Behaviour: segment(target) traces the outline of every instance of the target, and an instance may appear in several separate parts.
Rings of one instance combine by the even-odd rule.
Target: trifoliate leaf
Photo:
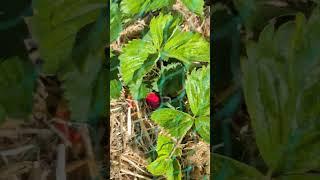
[[[173,172],[174,170],[173,164],[173,160],[167,157],[163,156],[162,156],[158,158],[153,162],[147,166],[147,170],[151,173],[156,176],[165,175],[169,172]]]
[[[193,70],[187,77],[186,84],[186,91],[191,110],[192,111],[194,115],[199,116],[209,115],[210,113],[210,67],[201,67],[203,68],[197,70]]]
[[[37,74],[31,63],[28,60],[27,62],[17,57],[12,57],[5,60],[0,60],[0,93],[1,91],[0,98],[0,116],[4,117],[7,116],[15,118],[23,118],[27,116],[32,111],[33,99],[33,93],[35,88],[36,82]],[[0,121],[2,120],[0,117]]]
[[[200,61],[201,62],[209,62],[210,60],[210,47],[209,42],[206,41],[201,35],[202,34],[191,32],[184,32],[177,29],[176,31],[168,41],[165,45],[161,53],[164,56],[168,57],[175,58],[182,61],[187,63]]]
[[[208,143],[210,143],[210,117],[204,116],[196,118],[195,122],[195,126],[196,130],[204,140]]]
[[[40,55],[44,61],[43,70],[45,73],[52,74],[56,73],[58,70],[66,64],[71,53],[77,33],[82,27],[95,21],[99,15],[102,9],[106,7],[106,2],[103,0],[96,0],[92,1],[86,0],[83,1],[73,0],[55,1],[45,0],[33,0],[33,7],[34,13],[32,17],[27,17],[26,21],[30,28],[32,36],[38,43]]]
[[[193,124],[193,119],[189,114],[176,110],[167,108],[163,108],[153,112],[150,118],[166,130],[173,136],[177,138],[182,137],[187,133],[192,126]]]
[[[170,137],[165,136],[163,135],[159,135],[158,137],[156,150],[158,155],[158,157],[164,156],[169,157],[173,150],[175,146],[175,144]],[[181,148],[176,148],[176,150],[174,154],[176,156],[181,156],[182,152]]]
[[[320,167],[320,162],[316,155],[320,145],[319,136],[319,105],[318,101],[320,98],[319,93],[320,87],[317,82],[320,82],[319,73],[320,62],[318,49],[320,45],[315,39],[320,35],[319,20],[320,14],[317,8],[310,17],[308,22],[302,14],[297,14],[295,21],[289,21],[282,25],[275,31],[273,25],[269,25],[263,30],[257,43],[247,43],[247,51],[248,59],[242,62],[243,80],[244,94],[259,150],[266,164],[276,172],[306,172]],[[269,47],[268,52],[266,52],[266,47]]]
[[[201,15],[203,14],[204,0],[182,0],[183,4],[192,12],[197,13],[195,14]]]
[[[110,19],[110,42],[112,42],[116,40],[119,36],[120,32],[122,31],[122,27],[121,16],[119,8],[117,3],[114,3],[110,1],[110,14],[111,18]]]
[[[121,93],[122,86],[120,81],[118,80],[111,80],[110,83],[110,95],[111,99],[118,99],[120,97]]]
[[[141,68],[149,56],[150,54],[155,53],[150,42],[142,40],[132,40],[134,41],[130,41],[123,49],[123,53],[119,56],[120,62],[120,72],[122,76],[123,80],[126,84],[129,84],[132,80],[135,72]],[[156,60],[155,58],[154,61]]]

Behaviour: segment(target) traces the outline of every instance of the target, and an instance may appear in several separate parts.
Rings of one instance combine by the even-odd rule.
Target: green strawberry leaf
[[[174,159],[173,162],[173,169],[174,167],[173,176],[172,178],[172,174],[170,177],[168,173],[167,175],[169,180],[180,180],[182,179],[182,175],[181,166],[178,160],[176,159]]]
[[[253,167],[247,165],[238,161],[232,159],[228,157],[213,153],[213,158],[214,161],[213,166],[213,178],[217,180],[231,179],[248,180],[260,180],[264,179],[264,176],[258,171]]]
[[[210,52],[209,48],[210,48],[209,42],[206,41],[201,35],[202,34],[191,32],[184,32],[178,29],[171,35],[171,36],[167,42],[166,43],[161,53],[162,56],[167,57],[174,58],[187,63],[194,62],[209,62],[210,60]]]
[[[110,22],[110,42],[111,42],[115,41],[119,37],[120,33],[122,30],[121,14],[117,3],[111,2],[113,0],[110,0],[110,17],[111,15]]]
[[[89,54],[87,57],[86,63],[82,72],[76,68],[72,71],[65,74],[63,78],[64,81],[63,88],[65,91],[64,95],[69,102],[69,104],[71,111],[71,120],[84,122],[88,121],[92,101],[92,97],[94,96],[93,92],[95,84],[95,81],[98,76],[101,66],[102,68],[103,54],[101,53],[99,54]]]
[[[202,116],[209,115],[210,113],[210,67],[201,67],[203,68],[197,70],[193,70],[187,77],[186,84],[186,91],[191,110],[195,116]]]
[[[121,10],[127,17],[131,17],[138,14],[141,15],[148,12],[157,10],[165,7],[169,7],[173,5],[174,1],[175,0],[160,0],[162,1],[156,0],[124,0],[122,1],[121,2]]]
[[[110,95],[111,99],[117,99],[119,98],[121,94],[122,86],[121,82],[119,80],[113,79],[115,80],[111,80],[110,83]]]
[[[247,53],[248,59],[242,61],[243,80],[244,94],[258,146],[261,154],[266,164],[276,172],[305,172],[320,168],[320,162],[318,158],[311,157],[317,157],[316,152],[319,148],[319,118],[320,112],[318,103],[320,86],[318,82],[320,82],[319,70],[320,64],[319,54],[315,49],[320,48],[320,43],[315,40],[320,34],[319,9],[317,8],[313,13],[308,22],[302,14],[297,14],[295,22],[290,21],[282,25],[275,31],[273,25],[269,25],[263,30],[257,43],[247,43]]]
[[[33,93],[36,85],[37,73],[30,62],[24,60],[17,57],[12,57],[4,60],[0,60],[0,112],[1,116],[0,121],[6,116],[17,118],[24,118],[31,113],[33,105]]]
[[[196,130],[204,140],[208,143],[210,143],[210,117],[204,116],[200,116],[202,117],[196,118],[195,123]]]
[[[162,156],[158,158],[157,159],[147,166],[147,170],[151,173],[156,176],[166,175],[168,172],[170,173],[174,171],[173,162],[173,160],[165,156]]]
[[[151,38],[153,42],[153,46],[159,51],[162,46],[163,43],[166,38],[164,37],[168,35],[166,32],[166,30],[170,28],[170,27],[174,21],[174,19],[172,15],[168,14],[169,15],[163,15],[162,13],[156,17],[153,18],[150,23],[150,38]]]
[[[106,4],[104,0],[96,0],[92,1],[86,0],[82,1],[72,0],[59,1],[41,0],[34,0],[33,3],[34,16],[25,18],[28,25],[29,25],[32,36],[38,43],[40,55],[44,60],[43,71],[48,74],[54,74],[62,68],[67,62],[70,57],[77,33],[81,28],[95,21],[99,15],[102,9],[106,7]]]
[[[159,92],[160,96],[164,96],[175,97],[179,95],[184,88],[185,71],[185,67],[180,63],[172,63],[168,65],[161,68],[160,76],[159,77],[156,82],[156,87],[158,87],[157,92]]]
[[[120,72],[122,76],[124,82],[128,85],[132,80],[135,72],[141,68],[149,56],[150,54],[155,53],[153,48],[152,47],[151,42],[142,40],[133,40],[128,43],[123,49],[123,53],[119,56],[120,64]],[[156,60],[155,58],[154,63]]]
[[[163,108],[157,110],[152,113],[151,118],[154,121],[166,130],[173,136],[177,138],[183,137],[189,131],[193,124],[193,119],[190,115],[180,111],[172,109],[167,108]]]
[[[170,137],[165,136],[163,135],[159,135],[158,137],[156,150],[158,155],[158,157],[164,156],[169,157],[172,152],[174,148],[175,144]],[[182,150],[179,148],[177,148],[174,154],[176,156],[181,156],[182,154]]]
[[[201,15],[203,14],[204,0],[182,0],[183,4],[192,12],[197,13],[195,14]]]

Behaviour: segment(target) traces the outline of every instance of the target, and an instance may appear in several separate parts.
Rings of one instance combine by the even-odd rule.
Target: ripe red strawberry
[[[148,94],[146,98],[146,102],[148,105],[149,106],[153,109],[155,109],[159,107],[160,105],[160,98],[156,93],[152,92]]]

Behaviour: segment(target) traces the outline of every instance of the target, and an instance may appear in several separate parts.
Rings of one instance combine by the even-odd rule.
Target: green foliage
[[[185,71],[185,67],[180,63],[171,63],[170,65],[164,66],[160,69],[160,73],[159,78],[155,80],[154,89],[156,91],[160,93],[160,96],[166,96],[175,97],[179,95],[184,88]]]
[[[275,170],[301,170],[305,171],[320,167],[320,159],[311,154],[316,151],[313,148],[319,149],[319,141],[315,147],[305,148],[303,154],[304,160],[292,162],[288,162],[300,148],[300,144],[305,144],[301,141],[306,136],[306,132],[310,133],[319,131],[316,122],[320,112],[318,108],[313,108],[319,105],[315,100],[319,98],[318,93],[320,89],[314,82],[319,82],[320,76],[315,76],[309,72],[314,72],[319,68],[320,62],[314,50],[319,47],[319,43],[315,43],[315,39],[320,33],[319,29],[320,23],[314,20],[320,18],[319,10],[315,10],[312,18],[307,23],[303,15],[298,14],[295,22],[288,22],[275,31],[272,25],[267,26],[261,34],[258,44],[250,44],[247,49],[248,51],[248,60],[243,62],[244,82],[244,87],[246,100],[252,120],[252,124],[256,133],[257,143],[260,149],[262,155],[269,166]],[[309,167],[305,166],[306,162],[315,166]],[[268,56],[265,52],[267,47],[270,53]],[[312,111],[305,111],[306,106]],[[313,99],[306,98],[312,94]],[[303,167],[307,167],[307,169],[300,169]]]
[[[204,67],[202,68],[197,70],[193,70],[187,77],[186,84],[186,91],[191,110],[195,116],[205,116],[210,115],[210,68]]]
[[[122,26],[121,15],[119,7],[117,3],[112,2],[112,0],[110,0],[110,17],[111,15],[110,22],[110,30],[111,28],[110,35],[110,42],[112,42],[116,40],[120,34],[120,33],[122,30]]]
[[[150,23],[150,30],[147,35],[145,35],[143,39],[136,39],[129,42],[123,49],[123,53],[119,56],[120,62],[120,71],[124,81],[128,85],[134,87],[134,89],[139,89],[142,84],[142,79],[147,73],[151,71],[157,61],[162,59],[175,58],[183,62],[191,63],[197,61],[202,61],[209,62],[209,43],[202,37],[198,34],[191,32],[187,32],[187,37],[183,37],[184,33],[180,31],[178,24],[179,20],[174,18],[171,14],[166,15],[160,14],[160,15],[152,19]],[[138,93],[133,91],[131,87],[131,93]]]
[[[210,143],[210,117],[208,116],[202,116],[200,117],[195,119],[195,126],[196,130],[203,139],[208,143]]]
[[[214,171],[213,175],[214,179],[221,180],[230,180],[234,179],[245,180],[260,180],[264,179],[264,176],[254,168],[245,164],[232,159],[224,156],[219,155],[214,153],[213,156],[214,161],[213,166],[213,171]]]
[[[166,130],[173,136],[179,138],[183,137],[189,130],[192,127],[193,123],[193,117],[186,113],[177,110],[166,108],[162,108],[152,113],[151,118],[154,121]]]
[[[276,30],[273,24],[267,25],[260,34],[258,42],[248,42],[246,48],[248,57],[242,60],[243,84],[245,98],[252,125],[255,135],[256,142],[262,157],[269,169],[268,177],[273,176],[273,178],[278,180],[295,179],[319,179],[319,175],[308,173],[313,170],[318,170],[320,166],[320,160],[318,156],[320,147],[320,128],[319,123],[320,108],[319,110],[320,75],[319,70],[320,66],[319,51],[320,43],[316,40],[320,33],[320,10],[316,7],[308,21],[302,13],[296,14],[296,20],[287,22],[283,24]],[[217,155],[215,158],[217,172],[221,172],[221,176],[229,174],[237,176],[244,176],[247,180],[249,175],[255,175],[249,179],[262,179],[260,174],[253,173],[253,169],[247,166],[244,170],[237,172],[237,167],[239,167],[239,162]],[[227,169],[221,165],[221,162],[226,162]]]
[[[39,52],[45,63],[43,69],[44,73],[51,74],[55,74],[63,68],[65,64],[68,64],[77,33],[84,26],[94,22],[100,14],[101,9],[106,7],[105,1],[101,0],[96,0],[92,1],[86,0],[83,1],[73,0],[55,1],[45,0],[33,0],[32,6],[33,6],[34,13],[32,17],[27,17],[26,20],[30,28],[33,39],[36,39],[39,45]]]
[[[159,135],[158,137],[157,146],[157,152],[158,156],[156,160],[150,164],[149,164],[147,168],[149,172],[150,172],[154,175],[158,176],[163,175],[167,177],[167,179],[177,180],[181,179],[182,176],[181,171],[181,167],[179,161],[175,158],[181,156],[182,152],[181,148],[175,148],[175,143],[170,139],[172,138],[163,135]],[[174,153],[172,152],[175,151]]]
[[[0,93],[1,91],[0,99],[0,122],[3,121],[6,116],[17,118],[23,118],[31,113],[33,105],[33,93],[35,88],[37,73],[30,62],[26,62],[18,57],[12,57],[4,60],[0,60],[1,64],[0,65]]]
[[[106,31],[104,21],[104,13],[101,12],[100,16],[98,18],[91,28],[88,37],[84,37],[88,39],[87,45],[91,48],[86,48],[83,54],[82,61],[84,64],[82,68],[80,69],[75,66],[69,71],[63,74],[62,78],[64,82],[62,86],[65,91],[64,94],[65,98],[69,101],[69,105],[71,110],[71,116],[72,120],[77,121],[88,121],[89,119],[98,117],[103,114],[105,105],[107,99],[101,94],[107,92],[106,82],[108,73],[103,63],[105,57],[104,50],[104,46],[106,42]],[[75,48],[75,50],[83,50],[80,48]]]
[[[153,11],[166,7],[170,7],[173,5],[174,1],[175,0],[125,0],[121,1],[121,10],[125,15],[126,16],[131,17],[137,15],[143,15],[143,14],[148,12]]]
[[[204,0],[182,0],[183,4],[191,11],[199,15],[202,15],[203,14]]]
[[[118,80],[114,80],[116,79],[110,81],[110,97],[113,99],[118,99],[120,97],[121,93],[122,85],[120,81]]]

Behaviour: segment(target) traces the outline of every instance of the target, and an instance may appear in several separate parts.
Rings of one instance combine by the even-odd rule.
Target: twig
[[[150,174],[141,168],[135,163],[129,159],[124,156],[121,156],[121,160],[123,160],[127,162],[133,166],[137,169],[143,172],[143,173]]]
[[[66,148],[64,144],[59,144],[57,150],[57,158],[56,175],[56,179],[59,180],[66,180],[66,173],[65,168],[66,158],[65,156],[66,152]]]
[[[94,153],[93,151],[91,142],[90,137],[89,131],[86,125],[82,125],[81,127],[80,125],[79,131],[83,140],[85,146],[87,158],[88,158],[88,166],[91,178],[92,179],[102,179],[99,174],[97,165],[95,161]]]
[[[131,172],[127,170],[121,169],[121,173],[122,171],[123,173],[131,175],[139,178],[148,180],[152,180],[152,179],[142,175]]]
[[[3,156],[11,156],[19,154],[35,147],[34,145],[27,145],[25,146],[24,146],[12,149],[1,151],[0,150],[0,155]]]
[[[47,129],[37,129],[29,128],[27,129],[0,129],[0,137],[17,138],[15,137],[26,135],[31,135],[35,134],[45,136],[51,135],[53,133]]]
[[[132,126],[131,111],[131,107],[128,107],[127,122],[127,132],[129,137],[130,137],[132,133],[132,128],[131,130]]]

